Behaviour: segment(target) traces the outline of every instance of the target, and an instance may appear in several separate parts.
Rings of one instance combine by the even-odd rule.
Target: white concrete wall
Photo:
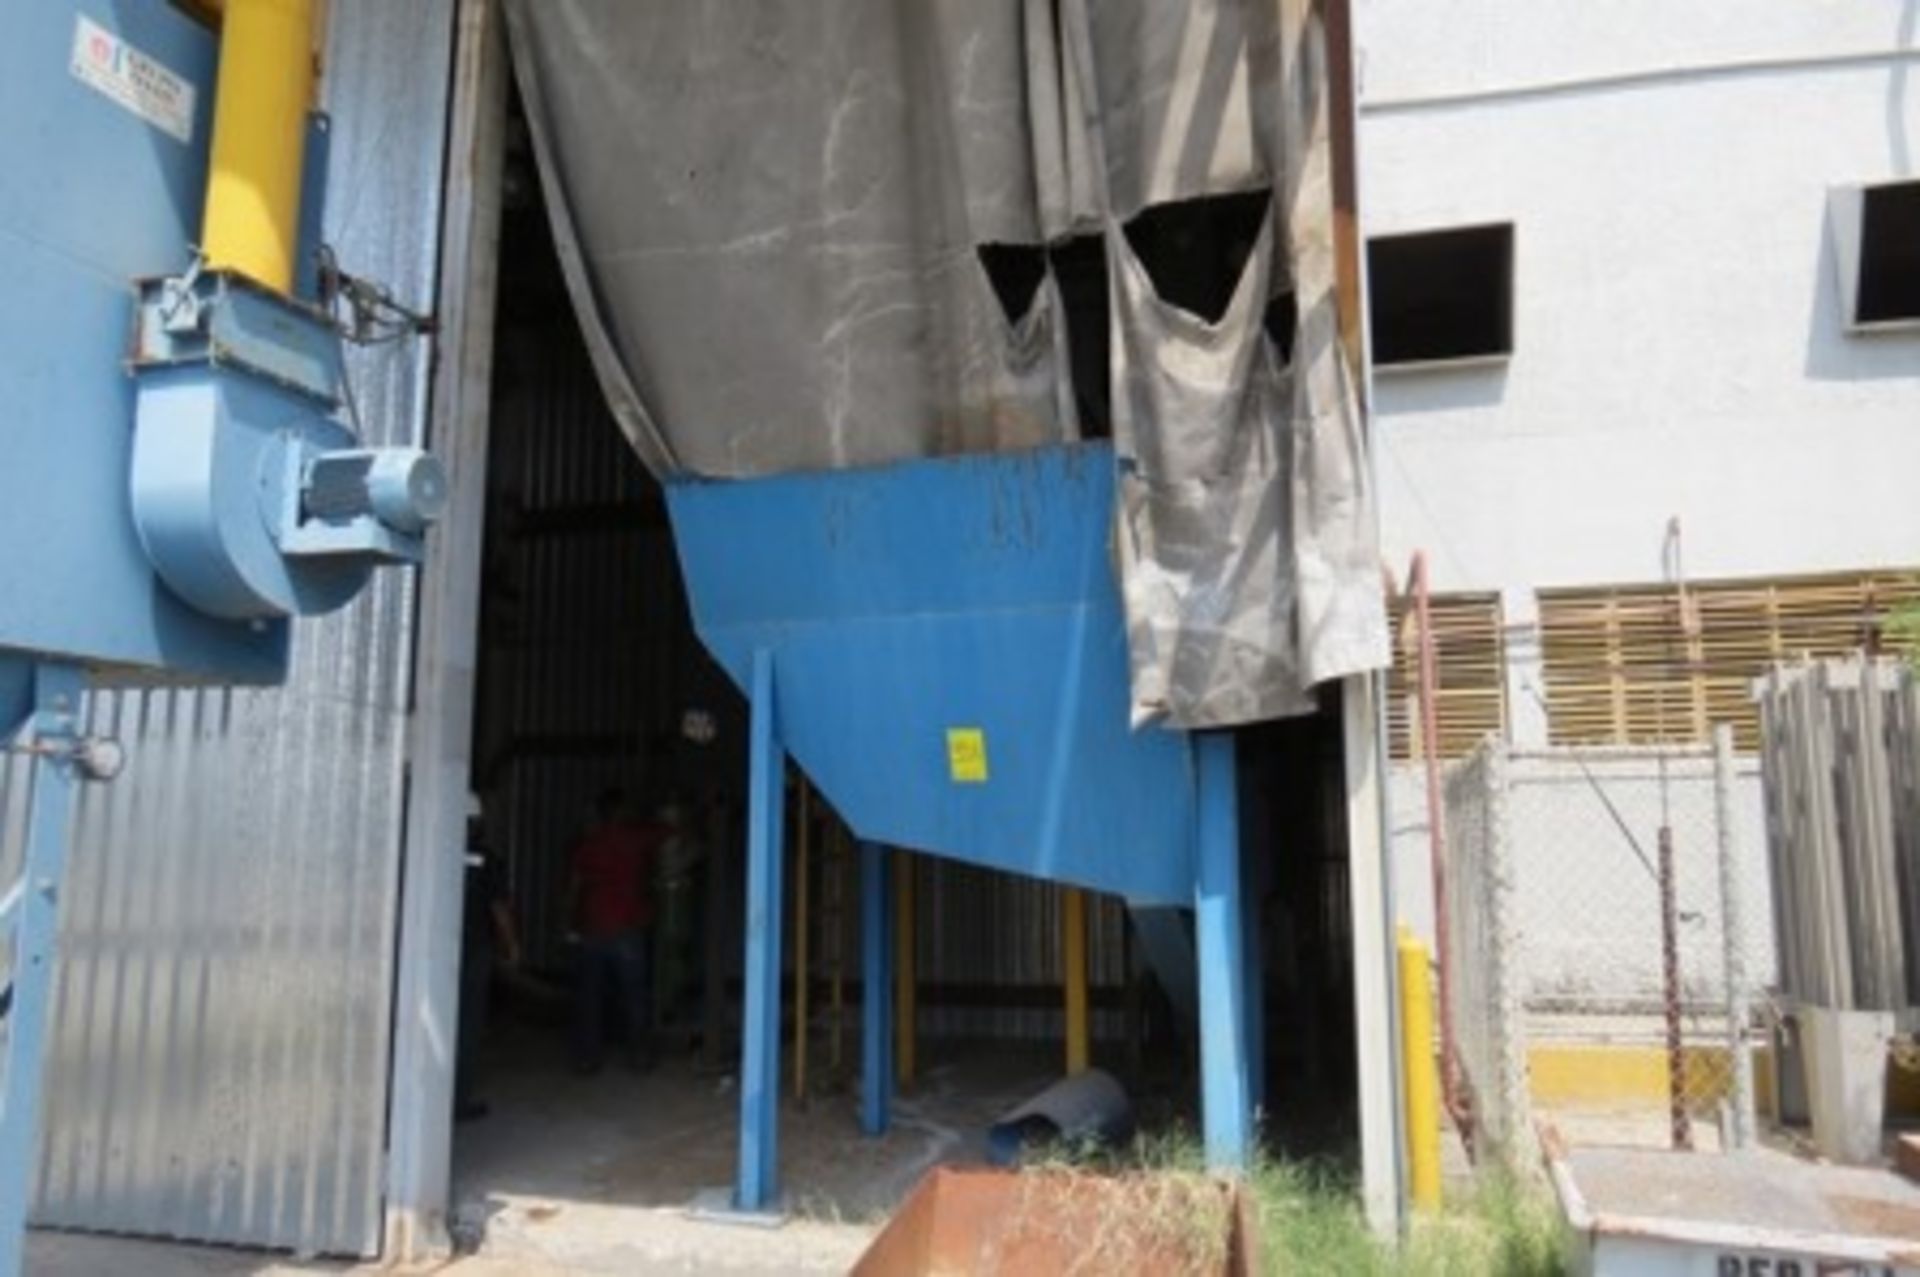
[[[1920,0],[1607,0],[1360,0],[1362,210],[1368,234],[1504,220],[1516,223],[1515,355],[1503,367],[1379,374],[1376,407],[1386,556],[1398,569],[1415,547],[1430,551],[1438,590],[1659,580],[1666,520],[1682,517],[1687,571],[1694,579],[1907,565],[1920,559],[1920,332],[1849,336],[1843,331],[1825,208],[1830,186],[1920,174]]]

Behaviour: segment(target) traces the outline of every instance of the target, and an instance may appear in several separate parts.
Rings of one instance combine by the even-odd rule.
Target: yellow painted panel
[[[1627,1102],[1663,1105],[1667,1098],[1667,1062],[1664,1048],[1656,1045],[1540,1044],[1528,1048],[1529,1092],[1535,1104],[1575,1106]],[[1686,1092],[1695,1109],[1708,1108],[1731,1091],[1731,1077],[1725,1048],[1691,1047],[1685,1050]],[[1920,1070],[1909,1070],[1889,1061],[1887,1106],[1890,1117],[1920,1117]],[[1774,1069],[1767,1048],[1754,1049],[1755,1106],[1763,1113],[1773,1110]]]

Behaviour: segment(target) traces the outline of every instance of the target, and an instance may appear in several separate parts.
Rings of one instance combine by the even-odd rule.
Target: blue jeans
[[[579,1069],[597,1069],[603,1062],[606,1038],[605,1009],[609,989],[617,993],[621,1013],[624,1018],[630,1059],[637,1064],[651,1059],[650,934],[642,928],[607,936],[582,940],[573,1027],[574,1062]]]

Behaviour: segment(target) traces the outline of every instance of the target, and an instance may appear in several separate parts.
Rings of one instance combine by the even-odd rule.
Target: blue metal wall
[[[345,611],[298,628],[290,683],[282,690],[166,690],[95,694],[88,710],[95,724],[117,730],[129,747],[127,773],[83,796],[65,898],[37,1218],[56,1225],[369,1255],[379,1240],[392,967],[413,602],[410,573],[390,573]],[[452,0],[333,0],[324,92],[334,123],[327,228],[346,268],[386,283],[403,302],[427,310],[434,294]],[[418,442],[426,422],[428,350],[404,342],[353,354],[354,391],[370,443]],[[18,864],[25,773],[15,766],[0,775],[0,859]]]

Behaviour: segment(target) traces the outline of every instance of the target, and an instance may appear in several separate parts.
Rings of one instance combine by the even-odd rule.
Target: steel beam
[[[458,0],[448,152],[461,160],[447,166],[437,314],[441,329],[433,362],[431,444],[448,465],[450,502],[432,553],[413,587],[419,608],[406,753],[410,778],[402,839],[401,890],[385,1181],[385,1261],[405,1264],[443,1258],[453,1250],[446,1223],[452,1211],[452,1107],[465,866],[462,855],[467,803],[473,785],[471,752],[487,477],[500,229],[500,209],[509,71],[498,0]]]
[[[748,883],[738,1179],[734,1207],[743,1212],[765,1212],[773,1207],[778,1191],[778,1117],[781,1002],[782,902],[785,755],[777,732],[773,653],[761,648],[752,661],[749,775]]]
[[[1196,898],[1196,942],[1199,971],[1203,1135],[1207,1165],[1217,1170],[1244,1171],[1249,1164],[1252,1132],[1248,1059],[1247,1014],[1235,768],[1235,739],[1230,732],[1206,732],[1192,736],[1198,772],[1198,809]]]

